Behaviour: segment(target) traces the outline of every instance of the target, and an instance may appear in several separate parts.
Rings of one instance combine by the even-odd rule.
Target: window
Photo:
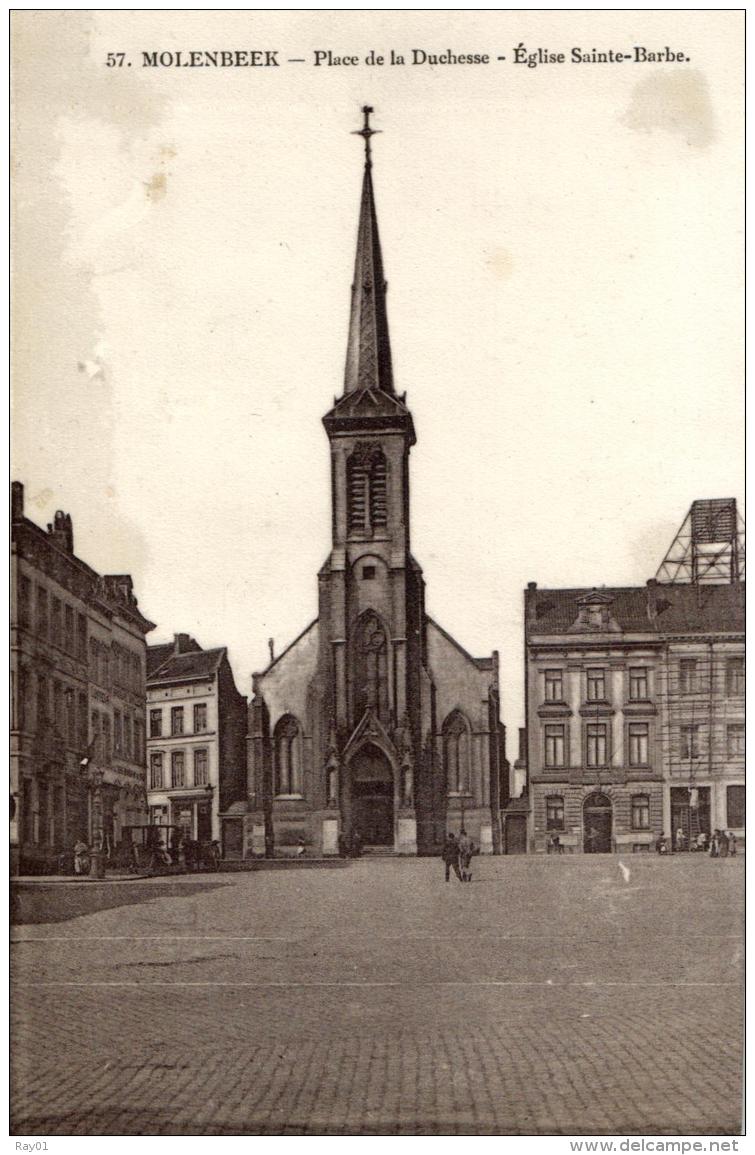
[[[744,660],[741,656],[727,659],[726,674],[727,672],[727,696],[740,696],[744,694],[745,690],[745,669]]]
[[[362,570],[362,580],[374,580],[376,575],[376,565],[363,565]]]
[[[64,729],[62,687],[59,681],[53,682],[53,714],[55,729],[58,734],[63,735]]]
[[[450,794],[465,794],[469,788],[469,770],[470,748],[469,727],[467,721],[459,711],[454,711],[446,720],[443,727],[443,752],[447,789]]]
[[[565,726],[559,725],[545,725],[545,767],[565,767]]]
[[[563,672],[559,669],[549,669],[544,672],[545,684],[545,701],[563,701]]]
[[[77,616],[77,657],[84,659],[87,651],[87,623],[85,615],[78,613]]]
[[[606,684],[605,671],[602,669],[587,669],[587,700],[592,701],[604,701],[606,698]]]
[[[388,686],[388,651],[386,635],[382,625],[376,614],[368,612],[361,620],[356,632],[355,641],[355,656],[354,712],[356,723],[360,720],[368,708],[374,710],[385,725],[390,722]]]
[[[150,709],[150,737],[162,737],[162,709]]]
[[[592,767],[607,766],[607,724],[599,724],[587,724],[586,729],[586,738],[587,766]]]
[[[745,753],[745,729],[744,724],[732,724],[727,727],[727,758],[736,758],[743,757]]]
[[[144,757],[143,723],[141,719],[134,720],[134,761],[142,764]]]
[[[47,637],[48,628],[47,607],[48,605],[47,592],[43,587],[37,587],[37,631],[40,636]]]
[[[686,694],[697,692],[698,686],[697,663],[696,659],[681,659],[679,665],[679,688],[681,693]]]
[[[88,743],[88,710],[87,697],[85,693],[80,692],[78,696],[78,744],[81,751],[85,750]]]
[[[205,749],[196,749],[193,756],[194,764],[194,786],[206,786],[208,783],[208,751]]]
[[[194,727],[194,732],[203,732],[207,730],[207,705],[204,703],[194,705],[193,711]]]
[[[163,752],[152,752],[150,756],[150,789],[163,789]]]
[[[727,787],[727,826],[730,828],[743,828],[745,825],[745,785],[732,785]]]
[[[387,523],[387,464],[382,450],[376,445],[359,445],[349,459],[347,465],[348,518],[349,532],[369,533],[375,528],[385,527]]]
[[[171,735],[182,735],[184,732],[184,708],[181,706],[171,708]]]
[[[70,653],[74,653],[74,611],[72,606],[66,604],[65,609],[65,649]]]
[[[650,827],[650,800],[648,795],[644,794],[632,795],[631,802],[631,825],[633,830],[648,830]]]
[[[185,756],[183,751],[174,751],[171,755],[171,784],[172,788],[177,788],[184,787],[185,783]]]
[[[680,755],[683,760],[696,760],[699,756],[698,737],[699,725],[685,725],[680,727]]]
[[[107,714],[102,714],[103,757],[106,762],[110,760],[112,752],[111,735],[111,717]]]
[[[564,830],[564,800],[562,796],[556,795],[551,795],[546,797],[546,830]]]
[[[130,715],[124,713],[123,722],[123,740],[124,754],[127,758],[131,759],[133,755],[133,736],[132,719]]]
[[[122,727],[120,711],[116,710],[114,712],[114,750],[116,754],[120,754],[122,750],[123,739],[122,738]]]
[[[629,766],[647,766],[649,762],[649,725],[645,723],[630,723],[628,727]]]
[[[647,700],[649,696],[648,670],[644,667],[630,667],[629,672],[629,696],[630,700]]]
[[[18,594],[18,617],[19,625],[25,628],[30,628],[31,624],[31,583],[28,577],[22,575],[19,577]]]
[[[62,644],[62,605],[59,598],[53,596],[51,602],[51,607],[50,630],[52,643],[59,646]]]
[[[293,715],[284,715],[276,725],[274,735],[275,791],[276,795],[300,795],[302,790],[299,730],[299,726]]]
[[[37,730],[39,731],[49,722],[49,706],[47,678],[43,675],[39,675],[37,685]]]

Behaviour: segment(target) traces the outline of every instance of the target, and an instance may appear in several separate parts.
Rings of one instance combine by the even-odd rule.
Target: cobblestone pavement
[[[363,860],[342,871],[288,871],[214,876],[212,886],[188,880],[134,882],[99,900],[93,887],[71,907],[68,919],[16,926],[13,931],[13,1012],[12,1131],[16,1134],[538,1134],[737,1134],[741,1128],[743,862],[698,856],[476,859],[473,884],[444,883],[439,860]]]

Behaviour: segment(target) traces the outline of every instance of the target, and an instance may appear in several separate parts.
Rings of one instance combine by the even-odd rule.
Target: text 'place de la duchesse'
[[[407,398],[394,381],[372,169],[370,111],[364,110],[365,157],[343,390],[323,418],[331,464],[332,542],[317,576],[318,614],[253,680],[249,701],[237,686],[226,646],[205,649],[183,622],[165,623],[175,636],[170,644],[148,645],[154,625],[139,608],[130,575],[99,574],[75,554],[72,518],[60,510],[45,530],[26,515],[22,483],[12,485],[11,862],[16,875],[184,870],[222,861],[237,869],[271,857],[319,859],[351,855],[440,855],[448,833],[464,829],[481,854],[686,852],[744,838],[744,527],[734,498],[694,499],[681,524],[654,577],[639,586],[606,586],[601,572],[592,588],[541,588],[532,581],[523,593],[525,718],[516,753],[507,750],[497,650],[475,657],[425,610],[425,581],[411,544],[409,470],[416,434]]]

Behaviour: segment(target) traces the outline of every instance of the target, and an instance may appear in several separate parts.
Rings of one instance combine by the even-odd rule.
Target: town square
[[[742,1109],[743,860],[689,856],[548,856],[475,859],[472,884],[445,883],[440,859],[365,858],[325,869],[312,866],[102,884],[30,884],[18,890],[12,938],[15,1065],[11,1088],[15,1134],[738,1134]]]

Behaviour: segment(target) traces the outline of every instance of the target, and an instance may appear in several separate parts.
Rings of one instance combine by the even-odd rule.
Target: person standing
[[[460,832],[460,836],[458,840],[459,862],[461,874],[461,880],[467,882],[471,881],[471,861],[474,850],[474,844],[463,827]]]
[[[733,831],[728,831],[729,847],[729,853],[731,857],[736,856],[736,850],[737,840],[735,835]]]
[[[452,832],[447,832],[446,839],[442,851],[442,859],[445,865],[445,881],[449,883],[451,870],[452,868],[459,881],[463,881],[460,871],[459,864],[460,859],[458,842]]]

